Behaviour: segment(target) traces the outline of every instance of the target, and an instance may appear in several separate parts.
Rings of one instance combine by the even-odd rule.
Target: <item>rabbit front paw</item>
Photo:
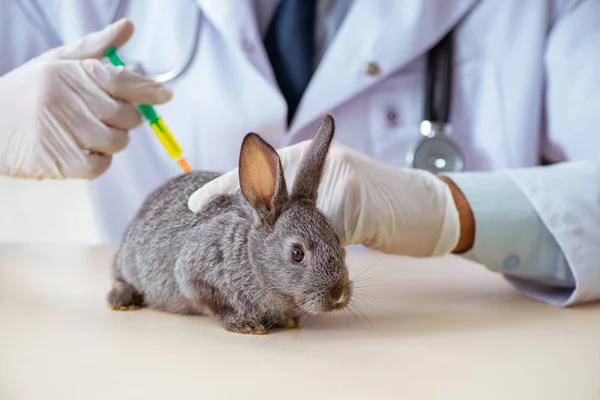
[[[115,306],[110,303],[108,303],[108,306],[109,310],[114,311],[132,311],[137,310],[141,308],[142,307],[134,305],[124,306]]]
[[[107,300],[109,309],[115,311],[127,311],[139,309],[143,306],[143,296],[135,290],[133,286],[123,281],[116,281],[113,285],[113,287],[107,296]]]
[[[219,318],[219,321],[223,327],[227,330],[231,332],[242,334],[259,335],[263,335],[267,333],[267,330],[263,324],[234,315],[227,315]]]

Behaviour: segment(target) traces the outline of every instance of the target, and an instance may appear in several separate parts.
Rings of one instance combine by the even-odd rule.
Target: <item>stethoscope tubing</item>
[[[174,80],[187,71],[195,58],[199,44],[202,15],[198,6],[198,11],[196,17],[196,22],[194,32],[194,39],[191,43],[184,61],[174,68],[166,72],[150,76],[154,81],[161,83],[167,83]],[[124,15],[124,10],[125,0],[116,0],[113,5],[109,13],[109,22],[116,22],[120,15]]]
[[[51,49],[65,44],[60,35],[50,22],[43,10],[36,1],[28,2],[19,0],[18,3],[25,14],[30,20],[34,26],[43,27],[44,36],[49,43]],[[187,71],[195,58],[198,50],[202,18],[202,14],[198,8],[196,19],[196,25],[194,31],[194,37],[183,61],[176,67],[163,73],[152,75],[149,77],[160,83],[167,83],[177,78]],[[126,0],[115,0],[112,4],[108,12],[108,17],[106,23],[108,25],[118,20],[120,15],[124,15]]]
[[[453,42],[454,32],[452,28],[434,47],[429,50],[426,61],[425,92],[423,110],[423,119],[420,126],[421,138],[407,154],[407,163],[414,168],[425,169],[434,172],[460,171],[464,169],[465,161],[462,151],[456,142],[451,139],[447,134],[450,127],[450,118],[452,91],[453,67]]]
[[[447,124],[449,120],[450,106],[452,91],[452,78],[453,72],[452,67],[453,63],[452,56],[452,44],[453,32],[450,31],[430,50],[427,56],[427,66],[425,96],[423,115],[423,120],[441,124]],[[437,78],[439,73],[440,79]],[[439,80],[440,84],[436,84]]]

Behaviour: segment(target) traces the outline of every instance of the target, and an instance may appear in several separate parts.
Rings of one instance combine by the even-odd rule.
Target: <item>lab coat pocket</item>
[[[502,102],[497,70],[492,62],[474,60],[458,63],[454,66],[454,75],[450,111],[451,130],[449,134],[460,147],[466,158],[466,170],[484,170],[509,166],[511,157],[510,147],[504,132],[502,117]],[[369,101],[369,129],[372,156],[395,166],[410,166],[407,160],[408,155],[421,138],[420,127],[425,107],[424,103],[425,69],[421,72],[413,70],[407,73],[400,72],[381,82],[371,90]]]

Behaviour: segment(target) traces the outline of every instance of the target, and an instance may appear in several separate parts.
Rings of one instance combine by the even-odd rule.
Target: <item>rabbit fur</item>
[[[228,331],[250,334],[262,334],[273,328],[297,326],[299,317],[306,313],[317,314],[344,308],[352,297],[352,284],[345,261],[345,252],[338,235],[317,207],[317,193],[335,129],[334,119],[328,114],[303,156],[292,189],[288,191],[280,160],[275,150],[255,133],[247,134],[242,143],[238,169],[240,188],[236,193],[216,195],[196,214],[187,207],[187,198],[202,185],[218,177],[219,173],[196,171],[176,177],[154,191],[146,200],[128,227],[113,262],[113,287],[106,297],[113,310],[125,310],[146,307],[178,314],[210,314]]]

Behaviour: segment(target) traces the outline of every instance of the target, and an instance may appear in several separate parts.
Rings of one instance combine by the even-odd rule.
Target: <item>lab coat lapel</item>
[[[246,62],[252,65],[259,73],[273,88],[277,89],[277,83],[262,41],[260,30],[258,26],[256,14],[255,3],[253,0],[195,0],[205,16],[216,28],[223,36],[224,40],[231,46],[234,51],[239,51],[242,56],[240,58],[241,62]],[[251,56],[248,56],[246,46],[252,47]]]
[[[380,81],[421,55],[438,42],[448,30],[456,24],[479,0],[356,0],[316,71],[305,92],[291,126],[288,138],[292,142],[297,132],[337,106]],[[376,64],[379,71],[373,75],[366,73],[366,66],[370,63]]]

